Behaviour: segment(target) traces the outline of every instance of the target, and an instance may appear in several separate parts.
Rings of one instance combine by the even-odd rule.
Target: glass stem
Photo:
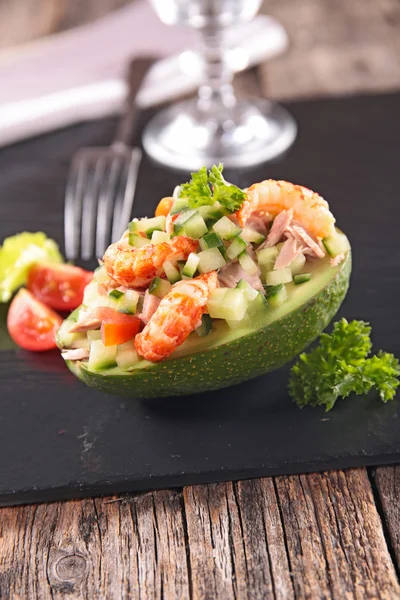
[[[233,74],[224,59],[224,54],[223,35],[221,29],[213,25],[209,25],[201,30],[201,39],[202,43],[201,52],[205,63],[204,70],[204,83],[199,87],[198,94],[198,106],[199,110],[205,113],[211,114],[219,120],[225,120],[235,105],[236,101],[232,86]]]

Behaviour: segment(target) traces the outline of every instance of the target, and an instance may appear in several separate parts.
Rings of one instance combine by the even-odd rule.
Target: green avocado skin
[[[162,397],[192,394],[227,387],[269,372],[282,366],[294,358],[324,330],[337,312],[347,292],[351,270],[351,257],[349,253],[341,268],[333,279],[318,293],[297,309],[268,325],[229,342],[205,351],[154,364],[149,367],[136,370],[131,373],[111,374],[100,374],[88,371],[83,364],[77,361],[66,361],[70,369],[82,382],[109,394],[138,398]]]

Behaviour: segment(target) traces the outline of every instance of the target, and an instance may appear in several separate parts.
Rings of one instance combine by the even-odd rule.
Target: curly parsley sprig
[[[342,319],[334,325],[331,335],[322,333],[318,347],[308,353],[302,353],[297,363],[292,367],[289,385],[289,393],[300,407],[308,405],[315,406],[325,406],[327,411],[331,410],[339,397],[346,398],[350,393],[365,394],[372,389],[377,390],[383,403],[393,399],[399,384],[400,369],[398,359],[392,354],[380,351],[377,355],[369,357],[372,346],[370,337],[371,333],[371,326],[363,321],[353,321],[348,323],[346,319]]]
[[[211,205],[217,202],[230,212],[236,212],[241,206],[246,197],[245,192],[236,186],[227,182],[222,175],[223,166],[220,162],[218,166],[214,165],[208,173],[205,166],[198,171],[192,174],[191,180],[181,186],[180,196],[187,198],[189,207],[194,209],[204,205]]]

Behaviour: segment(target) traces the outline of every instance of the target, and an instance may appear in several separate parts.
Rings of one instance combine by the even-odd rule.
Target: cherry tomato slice
[[[155,217],[162,216],[167,216],[171,209],[172,205],[174,201],[173,197],[165,197],[160,200],[160,201],[156,208],[155,213]]]
[[[55,335],[62,322],[62,318],[56,313],[38,300],[26,289],[20,289],[12,301],[7,316],[7,325],[9,334],[16,344],[27,350],[36,351],[42,351],[49,350],[56,347],[55,339]]]
[[[38,263],[31,268],[28,275],[27,287],[37,298],[52,308],[63,311],[70,311],[75,309],[82,303],[84,290],[86,286],[93,278],[93,273],[72,265],[62,265],[56,264]]]
[[[101,329],[102,341],[105,346],[118,345],[125,343],[133,339],[140,329],[141,325],[141,321],[138,317],[121,313],[114,309],[107,307],[98,307],[96,310],[96,317],[102,321]]]

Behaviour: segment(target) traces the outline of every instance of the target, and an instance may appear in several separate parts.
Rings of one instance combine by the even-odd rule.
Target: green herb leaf
[[[211,190],[208,179],[207,170],[205,166],[197,172],[193,173],[190,182],[186,183],[181,186],[180,197],[184,197],[188,199],[188,204],[189,208],[197,208],[203,205],[210,205],[214,203]]]
[[[246,196],[244,191],[234,185],[226,182],[222,174],[223,166],[220,162],[219,166],[214,165],[211,169],[209,175],[209,180],[213,188],[213,196],[214,202],[217,201],[224,207],[231,212],[239,210]]]
[[[222,175],[223,165],[219,164],[218,166],[214,165],[208,173],[206,167],[202,167],[198,172],[192,174],[190,182],[186,183],[181,186],[180,197],[188,198],[188,208],[197,208],[204,205],[211,205],[217,202],[230,212],[235,212],[240,208],[246,196],[243,190],[234,185],[227,182]]]
[[[368,323],[361,321],[353,321],[348,323],[345,318],[334,324],[332,335],[322,333],[318,347],[308,353],[302,353],[297,363],[292,367],[289,385],[289,391],[292,397],[300,407],[307,405],[315,406],[324,405],[327,411],[331,410],[339,397],[346,398],[350,393],[365,394],[372,389],[377,390],[383,402],[390,400],[395,396],[396,390],[400,383],[399,379],[400,371],[399,362],[391,353],[379,352],[376,356],[368,357],[372,347],[370,338],[371,328]]]

